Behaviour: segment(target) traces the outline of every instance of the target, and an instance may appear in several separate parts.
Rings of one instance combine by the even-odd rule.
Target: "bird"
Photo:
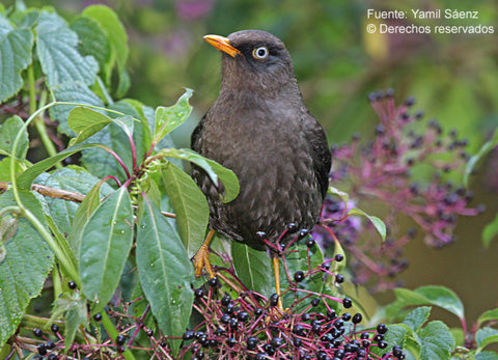
[[[214,272],[209,260],[209,244],[216,231],[231,240],[243,243],[257,250],[267,250],[271,255],[274,268],[276,294],[280,296],[280,284],[278,262],[279,255],[270,244],[279,241],[287,242],[286,237],[279,239],[291,223],[293,228],[310,229],[316,224],[327,192],[332,157],[323,128],[306,107],[295,76],[291,57],[282,41],[270,33],[260,30],[241,30],[227,36],[207,35],[203,38],[222,53],[221,85],[217,99],[202,118],[190,137],[193,150],[233,171],[239,179],[240,191],[236,199],[225,204],[219,199],[223,189],[217,184],[199,167],[193,167],[192,176],[207,198],[210,210],[209,231],[205,241],[193,259],[196,276],[200,276],[204,268],[214,278]]]

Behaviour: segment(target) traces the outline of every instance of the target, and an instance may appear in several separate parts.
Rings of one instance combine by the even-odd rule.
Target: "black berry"
[[[127,338],[123,335],[119,335],[117,336],[115,341],[117,345],[123,345],[125,343],[126,339]]]
[[[52,324],[51,329],[54,333],[57,333],[59,330],[59,326],[56,324]]]
[[[385,334],[388,330],[387,326],[384,324],[382,323],[377,326],[377,332],[380,334]]]
[[[68,287],[71,289],[76,289],[77,286],[76,283],[72,280],[71,279],[68,283]]]
[[[100,313],[96,313],[95,315],[94,313],[93,319],[96,321],[101,321],[102,319],[102,315]]]
[[[344,258],[345,257],[341,254],[337,254],[335,255],[335,259],[337,262],[341,262]]]
[[[351,308],[352,306],[352,300],[350,298],[346,297],[343,300],[343,304],[344,308]]]
[[[294,280],[297,282],[301,282],[304,278],[304,272],[302,271],[297,271],[294,275]]]
[[[310,238],[306,241],[306,245],[309,249],[310,248],[314,247],[315,243],[315,240],[311,238]]]
[[[353,316],[353,319],[352,320],[354,324],[357,324],[361,322],[362,320],[362,315],[361,313],[357,313]]]
[[[42,337],[43,335],[43,333],[41,329],[37,328],[36,328],[34,329],[33,330],[33,334],[37,337]]]
[[[273,306],[277,306],[279,298],[279,296],[275,293],[270,296],[270,305]]]

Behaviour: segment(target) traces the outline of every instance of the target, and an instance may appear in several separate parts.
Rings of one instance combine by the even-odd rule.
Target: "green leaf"
[[[480,350],[486,347],[487,345],[498,342],[498,330],[490,327],[485,327],[478,330],[475,337],[477,344],[479,350]]]
[[[30,189],[31,185],[36,178],[45,171],[53,166],[58,162],[63,160],[68,157],[82,150],[87,149],[94,147],[103,147],[99,144],[78,144],[78,145],[68,148],[51,157],[45,159],[35,164],[29,168],[19,176],[17,185],[23,189]]]
[[[340,262],[334,261],[334,268],[335,272],[340,272],[344,269],[346,268],[347,261],[347,257],[345,252],[337,238],[334,238],[334,252],[333,257],[334,259],[336,255],[342,255],[344,259]]]
[[[8,20],[0,13],[0,103],[14,95],[22,88],[23,80],[20,73],[31,64],[32,60],[31,50],[33,45],[33,35],[29,29],[14,29]]]
[[[14,218],[17,223],[17,230],[5,245],[5,258],[0,263],[0,347],[1,349],[9,337],[14,334],[31,299],[37,297],[41,291],[46,278],[53,264],[53,256],[46,243],[29,221],[20,217]],[[40,204],[33,194],[21,190],[20,194],[23,204],[36,216],[42,219],[43,213]],[[11,191],[0,195],[0,209],[10,206],[17,206]],[[13,218],[7,214],[4,218]]]
[[[416,331],[426,322],[429,317],[431,311],[431,307],[425,306],[423,307],[419,307],[413,310],[407,315],[403,321],[403,323],[409,327],[414,331]]]
[[[121,80],[121,78],[126,77],[125,73],[125,67],[128,56],[127,34],[125,29],[115,12],[110,8],[104,5],[91,5],[93,6],[86,7],[82,13],[83,16],[93,19],[99,24],[106,34],[111,48],[111,59],[108,66],[107,65],[109,73],[114,63],[117,62],[120,79],[120,83],[127,80]]]
[[[16,116],[11,117],[4,121],[0,128],[0,155],[13,156],[18,160],[23,161],[26,157],[27,152],[29,147],[29,141],[27,129],[24,130],[18,144],[17,152],[14,156],[13,151],[13,142],[16,137],[20,131],[24,124],[23,120],[19,116],[15,115]]]
[[[492,240],[497,238],[498,234],[498,215],[497,215],[494,220],[487,224],[484,228],[482,234],[482,241],[485,248],[488,248]]]
[[[414,359],[418,359],[420,351],[420,345],[412,329],[408,326],[404,324],[394,324],[389,326],[389,330],[385,336],[385,340],[390,346],[384,349],[380,349],[379,347],[372,347],[372,352],[377,355],[381,356],[392,351],[392,346],[397,345],[401,346],[405,351],[409,350],[412,355]]]
[[[417,332],[417,334],[421,341],[421,347],[420,360],[451,360],[451,353],[455,345],[455,342],[448,327],[442,321],[431,321],[423,328]]]
[[[464,173],[464,177],[463,179],[465,187],[469,187],[468,186],[469,177],[477,162],[487,154],[491,150],[498,145],[498,127],[494,132],[492,138],[484,144],[476,154],[470,158],[466,166]]]
[[[11,158],[6,157],[1,160],[0,161],[0,181],[5,181],[9,182],[11,178],[10,174],[11,162]],[[15,162],[15,176],[17,177],[21,174],[23,170],[20,164],[20,162],[14,160]]]
[[[318,267],[324,262],[324,257],[320,247],[316,246],[312,249],[310,251],[304,243],[298,243],[293,246],[291,250],[296,251],[286,255],[286,260],[289,271],[291,275],[300,270],[306,273],[308,270],[308,264],[307,260],[309,251],[310,267],[312,269]],[[317,292],[322,292],[324,287],[323,272],[319,272],[307,278],[298,285],[305,289]],[[289,286],[287,278],[283,266],[280,266],[282,287],[285,288]],[[299,295],[305,295],[304,293]]]
[[[106,32],[100,24],[95,20],[89,17],[80,15],[73,20],[70,25],[71,29],[77,33],[79,40],[79,52],[83,55],[90,55],[94,57],[98,63],[104,79],[105,83],[109,85],[112,72],[113,61],[114,61],[111,45]]]
[[[71,140],[70,145],[75,145],[87,139],[105,127],[112,122],[112,119],[102,113],[83,107],[74,107],[69,113],[67,120],[69,128],[76,133],[77,137]]]
[[[396,300],[395,304],[398,303],[401,307],[423,305],[431,305],[438,306],[456,315],[459,319],[464,318],[464,310],[462,302],[454,292],[447,288],[440,286],[424,286],[413,291],[408,289],[400,288],[395,289]]]
[[[329,185],[328,190],[328,194],[337,196],[342,200],[344,204],[344,208],[347,209],[348,207],[349,198],[349,194],[338,189],[334,187]]]
[[[98,70],[98,65],[94,58],[90,56],[82,56],[78,51],[78,37],[76,33],[69,28],[64,19],[55,13],[51,13],[43,11],[38,20],[38,24],[36,28],[37,38],[37,52],[43,73],[47,75],[47,84],[52,87],[66,83],[80,82],[91,86],[95,81]]]
[[[118,285],[124,265],[131,247],[133,236],[133,212],[130,198],[126,188],[122,187],[106,199],[95,211],[89,219],[84,228],[82,233],[79,260],[79,268],[83,292],[88,299],[98,304],[93,311],[97,312],[103,309],[109,301]]]
[[[68,241],[76,257],[79,258],[79,252],[81,244],[81,236],[85,225],[98,206],[100,205],[100,190],[103,183],[102,181],[98,181],[92,189],[88,192],[83,201],[77,209],[75,214],[73,220],[70,232],[69,231]]]
[[[494,308],[496,309],[489,310],[480,315],[477,321],[479,326],[483,323],[487,321],[491,321],[498,320],[498,308]]]
[[[165,187],[166,192],[171,201],[174,210],[177,216],[176,221],[179,233],[188,253],[189,259],[195,254],[202,244],[204,240],[209,219],[209,207],[206,199],[203,193],[189,175],[169,162],[162,171],[162,177]]]
[[[209,176],[213,183],[219,186],[221,182],[224,193],[223,202],[227,203],[236,198],[239,192],[239,184],[238,179],[234,172],[224,167],[212,160],[204,157],[192,150],[188,149],[179,149],[170,148],[161,150],[157,156],[170,157],[190,161],[204,170]]]
[[[41,184],[45,185],[51,188],[59,189],[82,194],[87,194],[99,180],[82,168],[74,167],[66,167],[57,170],[50,174]],[[50,197],[46,196],[45,200],[48,206],[48,210],[51,217],[55,222],[60,230],[67,235],[71,233],[72,223],[78,208],[79,204],[72,201]],[[103,191],[104,195],[112,194],[112,189],[108,184],[104,184]]]
[[[54,301],[54,308],[52,312],[51,321],[64,317],[65,318],[64,335],[64,345],[68,348],[72,345],[79,325],[88,326],[88,319],[86,299],[77,290],[64,293]]]
[[[386,227],[383,221],[377,217],[375,216],[370,215],[366,213],[362,210],[357,208],[354,208],[350,210],[348,215],[359,215],[367,217],[369,221],[373,224],[375,228],[381,237],[383,242],[385,241],[386,237]]]
[[[176,337],[181,336],[187,327],[191,313],[194,296],[190,285],[193,278],[193,267],[172,221],[161,214],[160,210],[151,203],[148,198],[144,197],[143,207],[138,229],[136,254],[138,271],[142,288],[151,305],[151,309],[161,329],[166,335]],[[170,343],[176,355],[179,348],[180,342],[174,341]]]
[[[498,360],[498,355],[496,352],[490,351],[483,351],[475,355],[475,360]]]
[[[96,95],[85,85],[81,83],[71,83],[58,86],[52,88],[56,101],[77,103],[83,105],[90,105],[102,107],[105,105],[100,98]],[[58,105],[50,109],[50,115],[51,119],[59,122],[58,130],[63,133],[71,137],[75,135],[73,131],[69,127],[67,121],[70,111],[76,106],[68,105]]]
[[[275,292],[274,285],[272,266],[270,258],[266,252],[255,250],[244,244],[236,241],[231,241],[231,252],[234,266],[237,276],[248,289],[255,291],[265,296],[269,296]]]
[[[175,105],[168,107],[157,107],[155,113],[155,123],[153,141],[156,144],[165,136],[182,124],[189,116],[192,110],[188,100],[189,100],[193,92],[191,89],[186,89],[186,92],[180,97]]]

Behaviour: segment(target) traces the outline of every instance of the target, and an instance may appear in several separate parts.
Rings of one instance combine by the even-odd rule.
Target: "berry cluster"
[[[367,328],[361,312],[348,313],[353,307],[353,301],[347,297],[335,295],[339,290],[330,285],[329,279],[334,279],[335,285],[345,281],[342,275],[331,271],[335,265],[343,260],[343,255],[337,254],[333,259],[329,259],[315,267],[297,271],[286,279],[286,287],[281,295],[286,309],[282,312],[278,307],[279,295],[273,294],[269,298],[250,290],[222,292],[216,279],[195,290],[196,298],[194,309],[200,318],[196,326],[184,333],[180,357],[191,354],[193,359],[221,358],[226,359],[250,358],[255,359],[314,359],[327,360],[350,359],[404,359],[405,355],[399,346],[386,342],[385,337],[388,329],[383,323],[374,328]],[[327,284],[321,292],[313,291],[308,280],[315,278],[318,273]],[[305,240],[309,254],[314,247],[315,243],[311,237]],[[225,271],[232,277],[227,283],[238,283],[237,278],[227,268]],[[285,253],[282,259],[285,265]]]
[[[351,264],[356,283],[371,285],[372,291],[380,291],[399,285],[391,279],[407,267],[407,261],[402,258],[402,247],[415,236],[415,230],[409,230],[407,234],[400,234],[392,224],[400,221],[395,217],[400,213],[412,219],[422,231],[427,244],[434,247],[441,247],[455,241],[454,231],[458,215],[475,216],[484,210],[482,206],[470,207],[473,193],[443,180],[457,171],[462,172],[469,157],[465,150],[467,139],[458,138],[456,130],[445,132],[436,120],[427,121],[424,133],[415,132],[422,127],[414,124],[423,121],[423,112],[411,110],[416,100],[409,98],[400,106],[395,106],[393,91],[389,89],[385,92],[378,91],[369,95],[369,101],[381,121],[375,130],[375,138],[365,144],[360,143],[359,136],[354,135],[351,144],[333,147],[334,164],[331,173],[331,182],[336,187],[348,190],[350,197],[359,203],[377,201],[379,205],[389,209],[384,218],[388,226],[388,239],[381,248],[374,236],[365,235],[362,226],[361,220],[357,217],[348,217],[341,200],[328,197],[322,212],[322,217],[355,259]],[[325,248],[333,246],[333,240],[328,231],[319,228],[313,234]],[[424,169],[430,169],[434,173],[423,181],[413,182],[413,173],[419,173]]]

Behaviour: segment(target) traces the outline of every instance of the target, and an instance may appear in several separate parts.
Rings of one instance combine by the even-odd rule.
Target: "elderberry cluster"
[[[330,175],[333,186],[347,189],[351,198],[361,206],[363,201],[378,201],[379,205],[387,205],[389,212],[382,216],[388,227],[388,239],[382,248],[375,237],[366,235],[363,229],[370,224],[357,217],[347,217],[341,199],[327,197],[321,216],[327,223],[334,231],[342,244],[356,255],[351,264],[356,283],[369,284],[373,291],[381,291],[398,285],[392,278],[407,267],[408,263],[402,257],[402,247],[415,236],[416,230],[409,230],[407,234],[401,234],[392,224],[396,224],[398,214],[403,214],[414,221],[428,246],[441,247],[451,243],[455,240],[454,230],[458,216],[476,216],[485,209],[481,206],[471,207],[473,193],[444,179],[453,172],[463,172],[469,156],[465,149],[468,144],[467,140],[459,137],[456,130],[445,131],[436,120],[428,120],[425,127],[415,123],[423,123],[423,112],[411,110],[416,100],[410,97],[400,106],[395,106],[393,90],[389,89],[385,92],[378,91],[369,95],[369,101],[381,121],[375,129],[375,137],[362,144],[358,135],[354,135],[351,144],[333,147],[334,164]],[[326,231],[315,229],[314,235],[325,248],[333,246],[334,240]],[[414,182],[411,174],[423,168],[433,170],[433,174],[424,181]]]
[[[379,324],[376,328],[368,327],[362,313],[356,311],[352,300],[348,297],[333,295],[325,287],[321,292],[309,290],[306,281],[318,274],[328,274],[323,279],[334,277],[335,283],[342,283],[344,279],[343,275],[333,272],[334,264],[343,261],[343,255],[339,254],[307,271],[299,270],[293,274],[282,294],[285,310],[281,311],[278,307],[279,296],[275,293],[267,298],[262,295],[246,289],[241,292],[221,292],[219,287],[210,282],[195,291],[196,297],[194,309],[198,318],[197,325],[184,333],[180,357],[190,354],[195,360],[215,358],[235,359],[246,358],[262,360],[269,359],[337,360],[342,359],[404,359],[405,355],[400,347],[395,344],[389,344],[385,337],[388,330],[387,325]],[[309,252],[314,246],[314,242],[312,238],[305,241]]]

